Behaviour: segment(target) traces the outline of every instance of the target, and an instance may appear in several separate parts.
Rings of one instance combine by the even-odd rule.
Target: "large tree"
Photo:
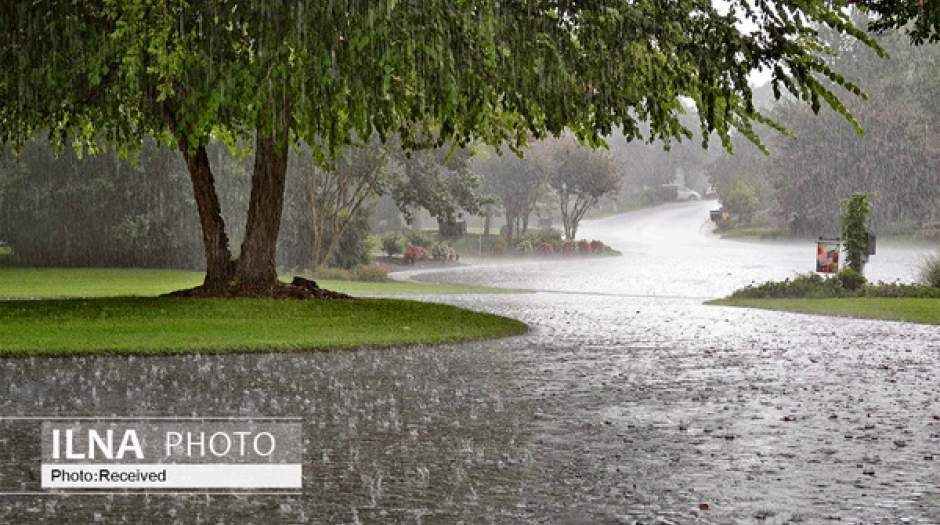
[[[107,0],[91,3],[62,0],[16,0],[0,5],[0,141],[21,144],[38,132],[48,132],[57,143],[93,151],[102,143],[133,152],[148,134],[176,143],[187,162],[203,230],[207,269],[203,293],[261,295],[278,293],[275,258],[290,143],[303,140],[323,162],[356,137],[400,135],[407,147],[439,146],[450,140],[460,146],[476,141],[522,145],[529,136],[542,137],[569,128],[583,141],[595,146],[618,125],[627,140],[692,137],[679,118],[685,98],[696,104],[704,141],[714,131],[726,145],[733,128],[753,138],[752,123],[770,123],[752,107],[748,73],[763,68],[771,71],[776,90],[785,89],[817,110],[822,100],[841,113],[845,110],[823,77],[855,93],[859,91],[826,64],[816,28],[821,24],[870,42],[836,3],[821,0],[727,1],[719,8],[710,0],[612,0],[589,2],[546,0],[408,0],[381,2],[270,0],[188,2],[184,0]],[[251,194],[240,258],[233,263],[206,148],[212,136],[253,141],[254,159]]]

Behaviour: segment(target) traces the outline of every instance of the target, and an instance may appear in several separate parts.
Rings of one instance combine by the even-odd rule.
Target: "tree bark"
[[[208,292],[222,292],[234,275],[234,267],[218,196],[216,192],[206,148],[201,145],[192,155],[184,141],[179,146],[187,165],[191,179],[202,230],[206,262],[206,274],[203,286]]]
[[[281,133],[264,133],[259,128],[256,142],[252,184],[245,236],[241,249],[241,253],[236,274],[241,291],[250,295],[271,295],[278,285],[276,267],[276,245],[280,226],[286,178],[288,141],[286,125],[280,129]]]

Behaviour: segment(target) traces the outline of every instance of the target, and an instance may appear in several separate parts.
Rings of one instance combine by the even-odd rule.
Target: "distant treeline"
[[[57,155],[45,141],[37,141],[27,145],[17,156],[7,150],[0,160],[0,240],[11,245],[14,255],[0,259],[0,263],[39,266],[128,266],[193,269],[205,268],[200,229],[188,173],[178,150],[147,141],[134,164],[122,159],[113,151],[79,158],[69,148]],[[241,240],[250,187],[250,158],[238,159],[223,144],[211,144],[209,154],[229,234],[235,253]],[[309,193],[300,188],[304,183],[300,170],[290,171],[278,252],[280,266],[306,267],[311,253],[311,235],[303,211],[308,208]]]
[[[764,109],[794,133],[793,139],[774,132],[762,134],[771,155],[765,156],[739,136],[735,143],[735,154],[722,156],[709,166],[708,174],[724,204],[746,208],[738,215],[755,223],[761,222],[781,227],[799,235],[828,235],[838,232],[839,200],[855,192],[875,192],[871,221],[877,233],[908,233],[934,230],[940,215],[940,85],[940,46],[912,47],[904,34],[888,34],[879,40],[891,58],[881,59],[870,49],[836,35],[827,37],[833,48],[839,50],[839,56],[831,58],[837,70],[848,72],[868,96],[867,101],[843,92],[840,97],[865,131],[861,136],[844,117],[824,107],[817,116],[801,105],[785,97],[775,103],[768,102]],[[762,88],[761,95],[770,100],[770,86]]]

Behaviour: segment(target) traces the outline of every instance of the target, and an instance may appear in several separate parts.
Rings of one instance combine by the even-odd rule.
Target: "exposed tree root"
[[[279,282],[270,286],[248,286],[235,284],[221,288],[201,285],[194,288],[175,291],[163,295],[167,297],[204,298],[262,298],[285,299],[352,299],[349,295],[320,288],[315,281],[296,276],[290,284]]]

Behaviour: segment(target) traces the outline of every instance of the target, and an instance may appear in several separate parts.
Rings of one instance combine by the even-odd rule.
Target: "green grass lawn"
[[[273,351],[395,346],[465,341],[522,334],[528,327],[515,320],[439,304],[392,299],[315,300],[203,299],[155,297],[163,293],[199,285],[202,273],[177,271],[130,269],[56,269],[0,268],[0,356],[117,353],[164,353],[206,351]],[[369,283],[346,281],[319,281],[323,287],[352,294],[426,294],[503,292],[507,290],[402,282]]]
[[[0,301],[0,355],[51,355],[93,353],[157,353],[231,351],[274,351],[377,347],[454,342],[523,334],[527,328],[523,323],[499,316],[470,311],[447,305],[392,299],[364,299],[319,301],[240,299],[117,298]]]
[[[729,298],[710,301],[706,304],[767,309],[800,313],[914,322],[928,324],[940,324],[940,299],[873,297],[851,297],[849,298],[803,299],[749,299]]]
[[[0,299],[29,298],[111,297],[122,296],[156,296],[176,290],[194,287],[202,282],[203,274],[198,272],[167,270],[92,268],[28,268],[0,267]],[[524,291],[518,290],[424,283],[391,281],[374,283],[370,282],[318,280],[320,287],[353,295],[362,294],[414,295],[423,294],[509,293]]]

